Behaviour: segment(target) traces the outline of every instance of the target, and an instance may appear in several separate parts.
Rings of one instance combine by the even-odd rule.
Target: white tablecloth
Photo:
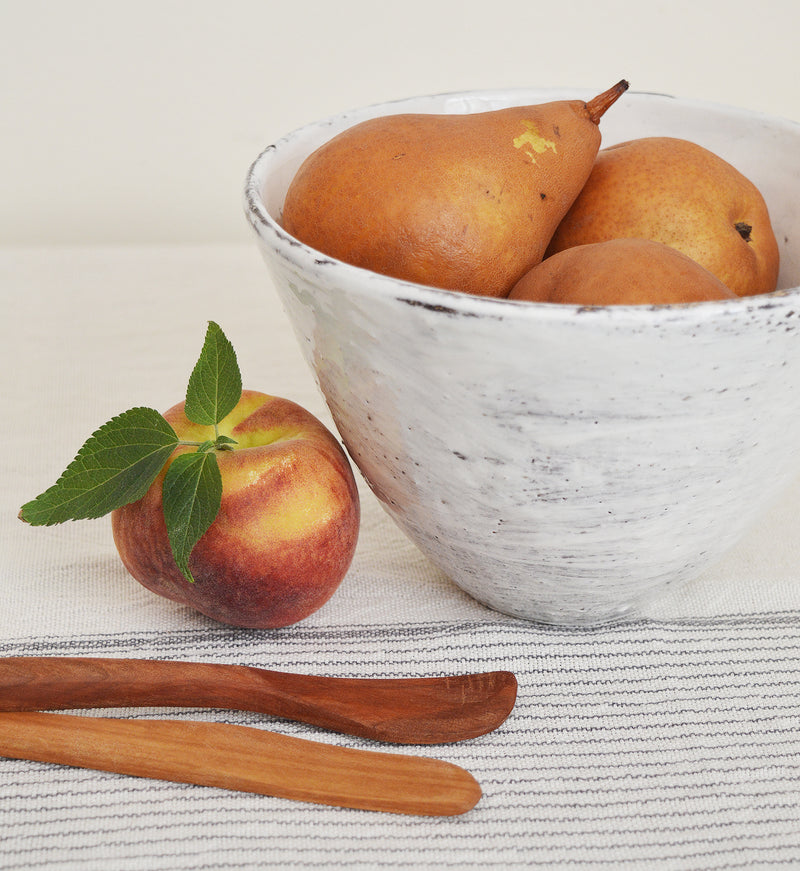
[[[217,321],[236,347],[245,386],[294,399],[333,426],[253,245],[196,247],[0,249],[0,348],[2,471],[0,526],[0,655],[106,655],[235,662],[293,671],[347,675],[409,675],[503,668],[516,672],[520,686],[517,708],[498,731],[477,740],[445,746],[394,750],[442,758],[469,769],[484,787],[478,807],[458,818],[422,818],[337,809],[200,787],[186,786],[0,758],[0,869],[115,869],[418,868],[639,868],[712,869],[800,865],[800,586],[797,482],[787,481],[786,493],[731,554],[690,585],[672,591],[635,619],[606,628],[570,630],[531,624],[500,615],[471,600],[437,570],[396,529],[362,482],[363,520],[358,550],[349,574],[329,604],[299,625],[276,631],[237,631],[149,593],[127,575],[116,555],[107,518],[31,529],[15,517],[20,505],[54,482],[90,432],[113,415],[138,404],[164,409],[181,400],[209,320]],[[335,743],[376,748],[375,744],[284,721],[229,711],[180,711],[171,715],[243,723]],[[130,710],[120,716],[161,716],[165,711]]]

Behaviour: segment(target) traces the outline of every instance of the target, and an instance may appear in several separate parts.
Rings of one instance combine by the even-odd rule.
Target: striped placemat
[[[186,631],[85,636],[75,640],[51,636],[0,642],[0,655],[106,655],[228,662],[312,673],[370,676],[419,675],[502,668],[516,672],[520,686],[517,708],[497,732],[468,742],[437,747],[394,748],[399,752],[435,756],[468,768],[480,781],[485,794],[475,809],[456,818],[418,818],[330,808],[213,789],[156,782],[51,765],[0,759],[0,869],[196,871],[200,869],[617,868],[731,869],[800,866],[800,614],[793,612],[677,621],[641,620],[598,629],[563,629],[533,625],[511,619],[376,626],[293,628],[267,633],[213,627]],[[170,710],[169,716],[202,718],[253,725],[333,743],[387,749],[381,745],[247,712]],[[162,716],[166,710],[114,711],[123,716]]]

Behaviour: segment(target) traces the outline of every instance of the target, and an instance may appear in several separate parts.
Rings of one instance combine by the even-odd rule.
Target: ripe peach
[[[331,597],[346,574],[355,551],[360,519],[359,496],[350,463],[334,435],[313,415],[292,401],[245,390],[237,406],[219,425],[219,433],[237,441],[233,449],[216,451],[224,490],[218,516],[193,549],[188,563],[195,582],[185,579],[172,556],[162,509],[163,469],[143,498],[112,512],[112,527],[116,547],[128,571],[149,590],[191,607],[221,622],[249,628],[274,628],[298,622],[317,610]],[[164,414],[181,439],[202,442],[215,437],[213,428],[192,423],[185,415],[182,402]],[[173,457],[191,448],[178,447]]]

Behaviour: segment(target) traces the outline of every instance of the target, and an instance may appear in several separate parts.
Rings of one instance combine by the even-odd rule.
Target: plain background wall
[[[459,2],[355,0],[141,0],[0,0],[0,244],[240,242],[251,240],[239,203],[243,177],[250,162],[265,145],[302,124],[360,105],[428,93],[482,88],[571,86],[601,91],[624,76],[635,90],[653,91],[756,109],[800,121],[800,68],[797,45],[800,22],[799,0],[696,0],[687,3],[616,0],[463,0]]]

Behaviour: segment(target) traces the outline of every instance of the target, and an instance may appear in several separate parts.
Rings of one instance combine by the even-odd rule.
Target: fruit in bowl
[[[282,208],[283,227],[296,238],[327,255],[387,275],[437,287],[504,298],[525,274],[556,252],[584,244],[634,238],[663,243],[691,257],[740,296],[774,291],[779,271],[779,254],[766,203],[755,185],[721,157],[695,143],[673,137],[642,137],[600,150],[600,120],[628,87],[624,80],[588,102],[566,100],[459,115],[395,113],[360,122],[332,137],[304,160],[291,181]],[[673,268],[668,291],[662,283],[649,292],[646,282],[637,282],[637,293],[624,292],[618,301],[654,304],[721,298],[716,292],[706,296],[707,284],[701,273],[685,273],[684,283],[697,276],[700,284],[677,291],[678,276]],[[616,256],[629,253],[631,246],[602,247],[603,270],[613,269]],[[596,305],[615,303],[615,293],[603,292],[588,301],[585,282],[581,299]],[[609,278],[616,286],[631,279],[631,264],[619,263],[620,273]],[[570,295],[562,291],[547,301],[569,301]]]
[[[684,305],[539,305],[422,285],[329,257],[292,236],[283,225],[283,207],[291,181],[305,160],[334,136],[371,117],[405,113],[464,114],[568,99],[592,99],[592,93],[548,89],[476,92],[428,96],[361,109],[299,129],[266,149],[253,163],[246,180],[245,209],[267,267],[349,453],[391,517],[441,571],[468,593],[492,608],[527,619],[570,625],[597,624],[629,615],[674,585],[693,579],[740,540],[753,521],[800,472],[800,241],[787,229],[796,225],[800,183],[796,170],[800,125],[743,110],[631,91],[601,120],[605,144],[664,134],[693,141],[730,163],[757,186],[767,205],[779,244],[780,272],[774,292]]]
[[[555,229],[589,177],[601,140],[599,120],[628,87],[624,80],[589,101],[565,100],[463,115],[420,113],[382,115],[347,128],[314,151],[302,164],[289,187],[282,210],[283,225],[290,234],[325,254],[384,274],[429,285],[491,296],[505,296],[521,274],[540,260]]]
[[[509,299],[593,306],[602,305],[679,304],[735,298],[735,294],[714,275],[688,256],[667,245],[641,238],[620,238],[602,242],[585,244],[567,248],[545,259],[523,276],[510,291]]]
[[[779,250],[765,200],[756,186],[739,170],[708,149],[679,137],[642,137],[600,150],[590,175],[572,206],[557,228],[547,250],[548,256],[573,246],[618,238],[639,237],[670,245],[700,263],[739,296],[775,291],[779,270]]]

